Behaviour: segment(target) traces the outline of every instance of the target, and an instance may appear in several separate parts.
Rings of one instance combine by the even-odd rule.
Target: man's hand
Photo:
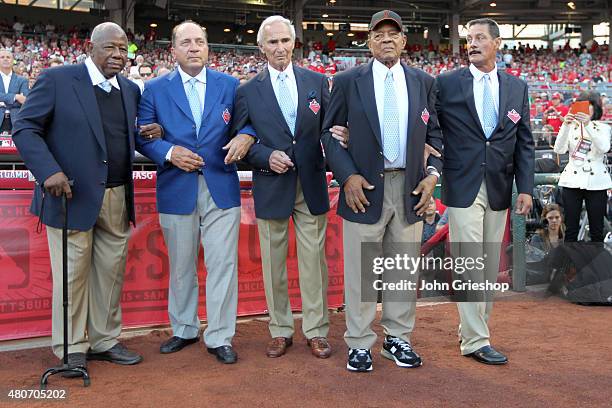
[[[437,182],[437,177],[434,175],[429,175],[420,182],[412,193],[413,195],[417,195],[421,194],[421,197],[417,204],[413,207],[417,215],[419,216],[423,215],[429,203]]]
[[[223,150],[228,150],[227,154],[224,160],[225,164],[230,164],[238,161],[245,157],[248,152],[249,148],[254,144],[255,140],[253,137],[247,134],[239,134],[232,138],[229,143],[222,147]]]
[[[287,154],[279,150],[274,150],[270,156],[269,161],[270,168],[275,172],[281,174],[285,173],[288,169],[294,166],[293,162],[291,160]]]
[[[195,171],[199,169],[204,165],[204,161],[200,156],[186,148],[181,146],[175,145],[172,150],[171,157],[171,163],[175,166],[179,168],[184,171],[189,172]]]
[[[342,126],[336,125],[329,129],[330,130],[332,137],[339,141],[340,144],[343,148],[348,149],[349,132],[348,128]]]
[[[426,143],[425,145],[424,152],[424,164],[426,168],[427,164],[428,156],[432,155],[435,157],[440,158],[442,155],[435,149],[431,146]]]
[[[524,193],[518,195],[515,207],[515,213],[518,215],[525,215],[525,216],[529,214],[532,208],[533,204],[531,195]]]
[[[376,187],[369,184],[365,178],[357,174],[352,174],[346,181],[343,187],[345,194],[345,200],[347,205],[356,213],[360,212],[365,213],[366,209],[365,206],[369,206],[370,204],[365,195],[363,189],[372,190]]]
[[[24,104],[26,100],[26,96],[22,94],[16,94],[15,97],[15,101],[23,105]]]
[[[141,125],[139,129],[140,136],[146,139],[151,139],[160,138],[164,135],[163,129],[160,124],[154,123],[146,125]]]
[[[54,196],[59,197],[65,192],[68,199],[72,198],[72,194],[71,189],[66,176],[63,172],[58,172],[48,177],[45,181],[43,185],[46,190]]]

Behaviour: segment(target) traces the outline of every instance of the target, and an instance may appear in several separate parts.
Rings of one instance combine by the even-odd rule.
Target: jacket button
[[[577,171],[574,171],[574,174],[577,174]]]
[[[589,159],[586,161],[589,163],[592,161]]]
[[[294,144],[295,146],[296,142],[295,139],[294,141],[293,139],[292,144]]]
[[[594,175],[594,172],[590,172],[591,175]]]
[[[383,178],[384,178],[384,173],[380,173],[380,177]]]
[[[481,167],[485,167],[486,165],[486,164],[484,161],[482,164],[481,162]]]
[[[490,142],[488,140],[486,143],[486,146],[490,146]]]
[[[105,185],[106,184],[103,180],[102,182],[101,180],[100,185]]]
[[[107,160],[103,160],[103,164],[107,164],[108,163]]]
[[[194,125],[192,125],[192,129],[196,129],[196,126]]]
[[[381,154],[379,155],[383,156],[383,152],[382,151],[378,153]]]

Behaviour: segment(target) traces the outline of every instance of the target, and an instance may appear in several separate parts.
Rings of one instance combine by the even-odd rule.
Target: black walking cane
[[[47,384],[48,378],[53,375],[60,373],[69,372],[80,374],[83,378],[85,388],[90,385],[90,378],[86,369],[82,367],[71,366],[68,362],[68,273],[68,262],[67,255],[68,247],[67,243],[68,239],[68,202],[65,191],[61,195],[63,222],[62,233],[62,271],[63,293],[63,365],[47,369],[42,376],[40,382],[40,389],[45,391]],[[73,180],[69,180],[68,184],[73,187]],[[44,196],[43,203],[44,205]]]

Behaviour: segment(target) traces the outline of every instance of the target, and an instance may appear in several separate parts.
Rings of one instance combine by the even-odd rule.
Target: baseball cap
[[[389,10],[382,10],[372,15],[371,21],[369,25],[369,31],[372,31],[379,24],[384,21],[389,21],[395,23],[398,27],[401,32],[403,32],[403,26],[401,18],[396,12]]]
[[[561,94],[558,92],[556,92],[552,94],[551,99],[555,99],[555,98],[559,99],[563,99]]]

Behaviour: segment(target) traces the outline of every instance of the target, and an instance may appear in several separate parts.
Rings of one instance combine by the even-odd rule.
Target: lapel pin
[[[231,119],[231,115],[227,107],[223,112],[222,115],[222,117],[226,125],[229,124],[229,123]]]
[[[514,110],[508,111],[507,116],[512,122],[516,124],[521,118],[521,115],[513,109]]]
[[[421,118],[425,125],[427,125],[430,117],[430,115],[426,107],[422,112],[421,114]]]

